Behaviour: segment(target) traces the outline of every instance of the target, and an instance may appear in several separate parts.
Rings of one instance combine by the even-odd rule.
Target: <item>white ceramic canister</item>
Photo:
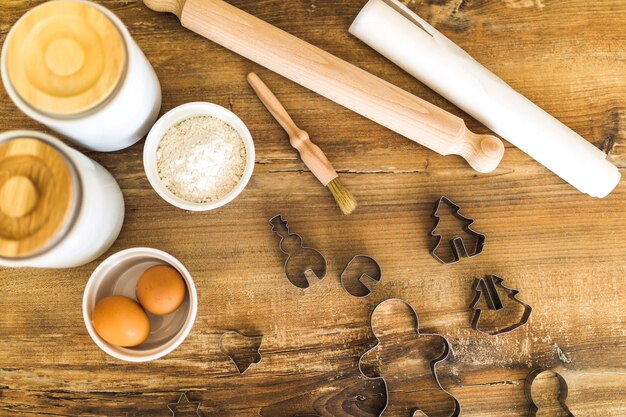
[[[115,151],[129,147],[145,136],[157,117],[161,106],[161,91],[159,82],[154,70],[119,18],[106,8],[91,2],[80,0],[54,0],[35,7],[20,18],[11,29],[3,45],[0,65],[3,83],[13,102],[26,114],[89,149],[99,151]]]
[[[120,188],[109,172],[94,161],[55,138],[48,135],[32,131],[10,131],[0,135],[0,266],[66,268],[85,264],[99,257],[113,244],[120,232],[124,217],[124,202]]]

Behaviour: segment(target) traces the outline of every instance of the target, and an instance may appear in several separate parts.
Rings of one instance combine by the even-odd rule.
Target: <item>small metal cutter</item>
[[[324,256],[318,250],[304,246],[302,238],[299,234],[289,232],[288,222],[280,215],[275,215],[269,222],[272,226],[272,231],[280,237],[279,248],[288,257],[285,261],[284,268],[285,275],[290,282],[295,286],[302,289],[306,289],[310,286],[310,282],[314,277],[320,280],[325,277],[327,269],[327,262]]]
[[[341,284],[344,290],[351,295],[358,298],[363,298],[369,296],[371,292],[369,285],[381,282],[382,276],[382,272],[379,264],[375,259],[367,255],[360,254],[353,257],[347,265],[340,277]],[[357,269],[357,274],[352,274],[352,269]],[[354,278],[358,279],[354,282]],[[348,279],[351,282],[347,283]]]
[[[183,392],[180,396],[178,401],[174,403],[167,404],[167,408],[169,409],[172,414],[172,417],[177,417],[178,413],[178,407],[184,407],[189,408],[195,406],[195,412],[198,417],[202,417],[200,409],[202,403],[198,401],[196,402],[190,402],[187,396],[187,392]],[[184,412],[188,414],[188,411]]]
[[[483,279],[476,279],[472,287],[475,292],[475,296],[469,307],[475,311],[472,320],[472,328],[484,334],[494,336],[504,334],[512,331],[526,324],[531,316],[532,311],[532,307],[517,298],[519,291],[505,286],[503,283],[504,279],[495,275],[488,275]],[[481,330],[479,323],[482,312],[482,309],[476,307],[482,295],[485,299],[487,306],[489,310],[498,311],[504,309],[503,303],[497,288],[504,290],[508,298],[524,307],[524,312],[518,321],[508,326],[490,332]]]
[[[261,344],[263,339],[263,335],[258,335],[248,336],[236,330],[230,330],[223,333],[220,337],[218,345],[221,352],[230,359],[230,360],[235,366],[239,375],[243,375],[255,364],[262,362],[262,355],[260,351]],[[239,347],[235,346],[241,341],[245,341],[254,346],[254,352],[252,353],[245,352],[240,355],[239,353],[234,351]]]
[[[429,234],[437,239],[430,252],[432,256],[442,264],[452,264],[458,262],[461,257],[472,258],[482,253],[486,240],[486,236],[472,229],[473,219],[460,214],[461,207],[453,202],[447,196],[443,196],[437,201],[432,215],[436,220],[435,225]],[[435,232],[441,219],[436,215],[442,204],[448,205],[453,211],[454,216],[465,223],[463,229],[467,234],[476,237],[476,242],[475,247],[469,252],[460,234],[448,240],[452,250],[453,259],[443,259],[436,253],[442,241],[443,237]]]
[[[528,417],[537,417],[541,415],[540,409],[535,402],[532,395],[532,386],[536,379],[542,374],[547,373],[554,374],[558,381],[559,387],[557,395],[557,399],[561,407],[562,411],[558,416],[567,417],[574,417],[566,404],[568,393],[568,388],[565,380],[559,373],[546,369],[541,368],[533,370],[526,378],[525,383],[525,392],[530,405],[530,411]]]

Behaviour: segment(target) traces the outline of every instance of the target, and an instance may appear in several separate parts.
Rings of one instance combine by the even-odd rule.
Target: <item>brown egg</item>
[[[185,298],[186,290],[186,285],[180,273],[174,268],[170,266],[160,265],[149,268],[144,272],[137,283],[136,290],[136,295],[139,302],[145,310],[153,314],[160,315],[170,314],[180,307]]]
[[[94,308],[92,319],[93,325],[99,336],[109,343],[124,347],[131,347],[139,345],[147,339],[150,333],[150,322],[148,317],[144,310],[133,300],[124,296],[109,296],[99,301]]]

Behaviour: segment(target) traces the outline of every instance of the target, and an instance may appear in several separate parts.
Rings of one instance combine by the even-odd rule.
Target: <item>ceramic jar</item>
[[[33,8],[14,24],[3,45],[0,66],[3,83],[11,99],[24,113],[84,147],[95,151],[115,151],[131,146],[145,136],[157,117],[161,104],[161,91],[158,79],[152,67],[123,24],[111,11],[97,4],[81,0],[54,0]]]
[[[81,153],[69,147],[56,138],[35,131],[11,131],[0,135],[0,266],[66,268],[85,264],[99,257],[113,244],[120,232],[124,217],[124,203],[121,191],[115,180],[106,169]]]

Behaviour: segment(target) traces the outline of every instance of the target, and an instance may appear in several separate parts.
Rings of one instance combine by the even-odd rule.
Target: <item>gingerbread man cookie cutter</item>
[[[425,336],[425,337],[432,336],[441,338],[444,347],[443,352],[439,357],[430,362],[430,372],[435,382],[437,387],[451,399],[453,403],[453,409],[448,417],[459,417],[461,413],[461,406],[457,398],[448,391],[444,389],[440,382],[436,369],[437,364],[447,359],[450,353],[450,345],[446,338],[441,335],[434,333],[421,333],[419,330],[419,320],[416,310],[407,302],[403,300],[395,298],[391,298],[383,301],[376,306],[371,315],[370,322],[370,327],[377,340],[375,345],[360,356],[358,363],[359,372],[367,379],[372,380],[378,380],[382,381],[385,387],[385,393],[387,401],[379,416],[383,416],[389,407],[389,398],[390,394],[389,383],[384,376],[370,377],[363,369],[363,359],[378,348],[382,346],[381,342],[372,324],[376,312],[393,303],[402,304],[411,313],[416,337]],[[416,406],[408,417],[412,417],[415,415],[424,415],[425,413]]]

